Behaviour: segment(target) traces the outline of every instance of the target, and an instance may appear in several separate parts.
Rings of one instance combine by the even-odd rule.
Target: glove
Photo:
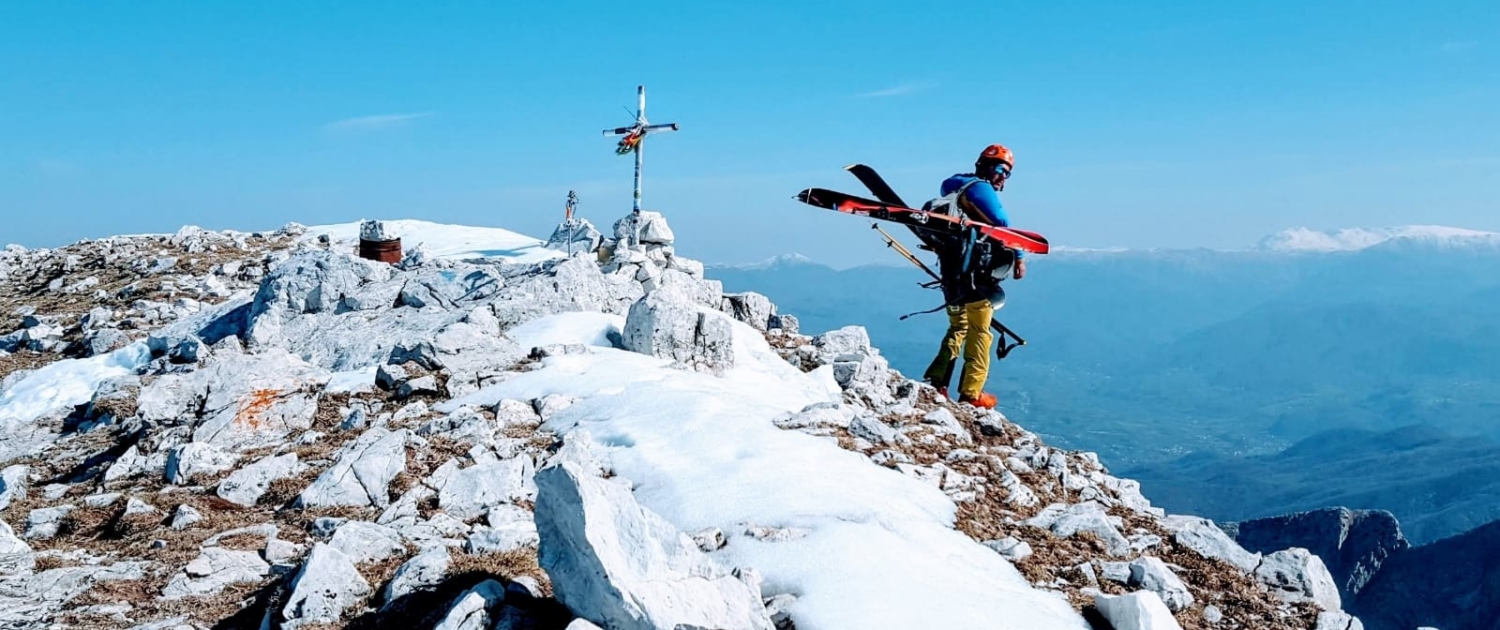
[[[1022,279],[1025,275],[1026,270],[1025,259],[1021,258],[1017,258],[1013,267],[1013,277],[1017,280]]]

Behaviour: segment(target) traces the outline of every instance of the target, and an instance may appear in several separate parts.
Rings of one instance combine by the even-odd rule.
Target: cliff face
[[[1494,522],[1461,535],[1393,554],[1350,604],[1349,608],[1359,614],[1369,630],[1408,630],[1419,627],[1434,627],[1443,630],[1494,630],[1500,617],[1500,522]]]
[[[1396,518],[1389,511],[1355,510],[1338,507],[1241,522],[1228,527],[1241,545],[1253,552],[1269,553],[1290,547],[1306,548],[1321,558],[1333,576],[1345,601],[1352,601],[1374,577],[1390,557],[1410,546],[1401,531]]]

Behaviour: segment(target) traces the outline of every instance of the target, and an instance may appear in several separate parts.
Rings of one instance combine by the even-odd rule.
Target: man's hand
[[[1025,275],[1026,269],[1025,258],[1017,258],[1013,267],[1013,277],[1017,280],[1021,280]]]

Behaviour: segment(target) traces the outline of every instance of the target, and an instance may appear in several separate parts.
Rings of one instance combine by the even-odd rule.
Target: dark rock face
[[[1392,555],[1410,547],[1395,517],[1389,512],[1381,510],[1351,510],[1347,508],[1329,508],[1320,510],[1242,522],[1233,527],[1237,542],[1249,551],[1267,554],[1293,547],[1305,548],[1321,558],[1333,576],[1345,601],[1352,601],[1371,581]]]
[[[1500,520],[1463,534],[1400,552],[1392,556],[1352,603],[1349,609],[1363,620],[1368,630],[1408,630],[1419,627],[1433,627],[1445,630],[1493,630],[1500,615]]]

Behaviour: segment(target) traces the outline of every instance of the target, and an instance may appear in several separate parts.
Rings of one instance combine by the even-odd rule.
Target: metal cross
[[[642,187],[643,143],[647,134],[679,130],[678,124],[674,123],[650,125],[645,116],[645,90],[643,85],[638,87],[638,106],[635,122],[632,126],[603,130],[604,137],[624,136],[617,145],[617,153],[621,155],[633,152],[635,157],[633,212],[638,214],[641,209]]]

